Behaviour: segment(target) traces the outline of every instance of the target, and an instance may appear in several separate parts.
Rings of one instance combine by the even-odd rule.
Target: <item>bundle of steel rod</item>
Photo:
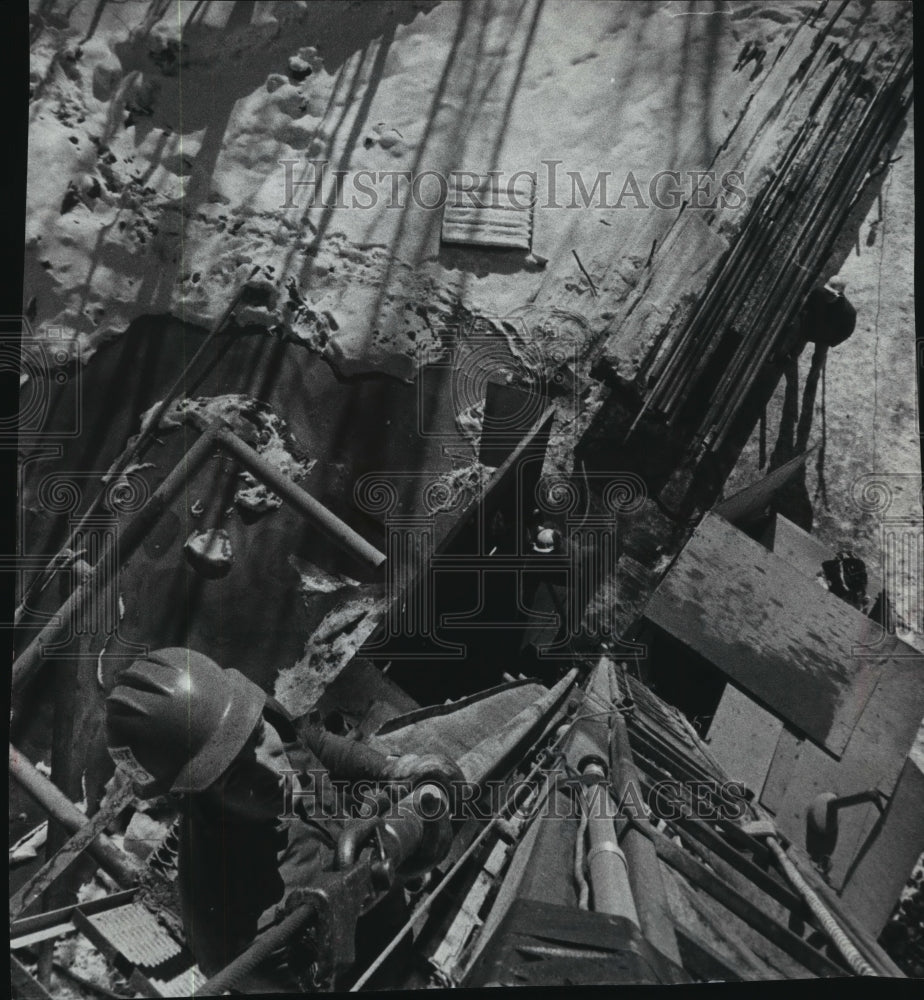
[[[911,83],[913,70],[913,55],[908,51],[868,105],[854,134],[845,137],[845,147],[851,151],[840,159],[828,184],[819,192],[806,221],[794,239],[783,270],[777,279],[778,294],[755,313],[751,326],[753,333],[747,346],[739,350],[734,368],[729,367],[713,397],[712,404],[699,430],[699,436],[715,451],[723,444],[742,403],[788,324],[792,322],[830,254],[838,234],[849,216],[867,174],[874,168],[882,150],[905,116],[911,101],[911,92],[904,93]]]
[[[862,64],[844,70],[842,63],[841,73],[831,76],[820,92],[790,146],[782,164],[765,192],[758,211],[753,212],[753,226],[746,230],[735,244],[736,253],[726,274],[721,273],[710,289],[708,308],[698,311],[694,318],[692,336],[685,339],[688,355],[692,352],[693,363],[688,365],[686,356],[670,367],[660,406],[669,414],[687,394],[686,390],[700,377],[718,345],[719,335],[736,317],[741,307],[768,279],[767,261],[793,221],[799,196],[814,180],[832,136],[840,122],[852,86],[861,71]],[[838,83],[834,104],[821,129],[816,128],[815,116],[833,88]]]
[[[726,172],[733,166],[740,167],[764,134],[766,122],[774,117],[781,120],[801,120],[797,134],[791,142],[783,161],[775,171],[769,184],[756,195],[754,210],[749,213],[745,226],[747,232],[759,230],[760,210],[772,193],[778,189],[789,163],[804,142],[808,133],[814,125],[814,117],[822,101],[826,98],[837,78],[837,72],[827,74],[805,113],[799,113],[794,110],[803,99],[811,81],[835,60],[841,50],[835,42],[825,43],[850,0],[843,0],[829,20],[814,35],[807,53],[797,65],[788,65],[783,57],[793,46],[803,28],[811,28],[827,8],[828,0],[808,13],[793,34],[777,53],[773,64],[779,74],[787,78],[783,94],[774,102],[769,116],[762,114],[757,120],[753,120],[758,113],[751,94],[723,143],[719,145],[707,169]],[[640,367],[648,384],[657,384],[667,365],[673,361],[675,348],[691,354],[696,346],[695,338],[687,338],[688,327],[681,323],[675,331],[668,325],[652,345]],[[738,149],[736,163],[721,162],[720,157],[727,153],[735,135],[747,119],[751,119],[750,138]],[[737,241],[720,263],[724,274],[734,274],[734,262],[747,245]],[[629,431],[633,430],[651,403],[647,400]],[[667,232],[682,222],[684,205]],[[626,312],[626,320],[638,303],[637,298]]]
[[[649,369],[650,390],[632,430],[647,410],[657,410],[675,425],[727,331],[734,329],[741,338],[716,387],[703,387],[711,401],[697,435],[714,449],[723,443],[740,406],[773,349],[777,347],[828,256],[836,236],[852,208],[861,184],[910,105],[911,52],[896,61],[871,100],[861,94],[863,75],[876,49],[871,45],[862,60],[842,60],[820,88],[787,149],[774,177],[760,193],[736,242],[726,254],[703,297],[669,347],[661,346]],[[837,54],[833,45],[825,49],[823,66]]]
[[[695,366],[695,378],[711,357],[715,342],[711,331],[721,328],[729,308],[749,286],[747,282],[760,272],[768,244],[774,233],[774,216],[782,201],[781,193],[797,157],[809,142],[818,109],[837,81],[844,92],[848,87],[839,72],[828,76],[787,148],[782,161],[771,180],[758,194],[744,227],[737,240],[726,254],[702,301],[669,345],[662,345],[647,372],[651,388],[644,405],[633,425],[633,429],[647,409],[652,408],[665,412],[669,407],[670,392],[685,384],[684,374],[689,376],[691,366]],[[832,43],[824,52],[827,59],[835,53],[835,47]],[[803,81],[810,75],[806,66]]]
[[[749,261],[760,260],[760,246],[755,244],[757,237],[770,235],[772,230],[766,225],[767,209],[777,198],[795,158],[804,147],[816,125],[816,115],[836,83],[841,84],[840,94],[849,93],[849,87],[865,67],[865,63],[835,63],[835,70],[827,75],[805,111],[799,114],[797,107],[815,74],[822,73],[840,54],[840,47],[833,41],[824,46],[823,58],[818,58],[824,42],[846,7],[848,0],[843,0],[836,12],[813,39],[808,53],[793,73],[798,85],[793,87],[790,76],[784,97],[777,102],[771,114],[782,120],[801,118],[801,122],[770,182],[759,192],[740,236],[721,262],[719,278],[710,286],[706,299],[684,327],[667,344],[662,340],[655,346],[644,366],[649,384],[655,383],[652,392],[632,427],[672,378],[671,372],[682,370],[684,359],[698,356],[703,347],[708,348],[708,339],[701,335],[715,319],[714,310],[729,300],[729,282],[741,283],[746,275],[741,266],[742,259]],[[739,153],[737,164],[739,168],[763,132],[767,118],[762,118],[752,133],[750,141]],[[804,23],[813,24],[827,6],[827,1],[812,12]],[[716,167],[717,158],[731,140],[731,133],[709,166]],[[775,64],[795,38],[795,34],[777,56]],[[844,81],[845,67],[849,67],[850,81]],[[752,104],[749,99],[745,115]],[[742,123],[740,118],[732,132]]]

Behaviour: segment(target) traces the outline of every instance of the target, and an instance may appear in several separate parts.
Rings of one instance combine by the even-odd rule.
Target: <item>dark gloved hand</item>
[[[393,783],[404,783],[413,788],[426,781],[433,781],[448,791],[451,785],[465,782],[465,776],[457,764],[444,755],[438,754],[405,754],[400,756],[387,758],[385,769],[385,779]]]

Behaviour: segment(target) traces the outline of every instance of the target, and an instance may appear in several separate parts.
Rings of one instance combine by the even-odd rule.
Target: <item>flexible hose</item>
[[[797,868],[789,858],[775,836],[767,836],[766,842],[790,881],[803,898],[824,930],[850,967],[857,975],[874,976],[878,975],[871,965],[865,960],[847,936],[818,896],[805,880]]]
[[[195,991],[197,996],[216,996],[229,992],[237,986],[243,978],[250,974],[278,948],[286,944],[296,932],[317,910],[316,902],[310,901],[299,907],[277,924],[271,927],[241,955]]]
[[[584,842],[588,824],[588,811],[582,804],[580,820],[575,842],[574,873],[575,880],[579,888],[579,908],[586,911],[589,906],[589,884],[584,872],[585,859],[584,850]]]

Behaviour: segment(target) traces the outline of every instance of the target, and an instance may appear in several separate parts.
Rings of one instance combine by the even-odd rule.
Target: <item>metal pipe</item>
[[[843,975],[845,967],[834,962],[784,925],[778,922],[761,908],[721,879],[710,869],[694,858],[651,824],[636,827],[653,842],[658,855],[696,888],[703,891],[729,910],[815,975],[825,977]]]
[[[377,569],[386,561],[386,555],[375,547],[322,504],[282,473],[262,456],[233,433],[230,429],[223,427],[216,432],[217,441],[250,472],[290,503],[305,517],[324,532],[334,543],[372,569]]]
[[[682,965],[672,916],[655,847],[646,837],[630,824],[623,834],[622,847],[629,862],[628,872],[639,915],[639,923],[645,937],[652,945],[678,965]],[[609,750],[611,775],[618,802],[623,802],[630,787],[639,795],[642,787],[632,754],[626,724],[617,710],[612,717]],[[614,703],[617,695],[614,676],[611,671],[610,679]],[[631,690],[626,693],[631,698]]]
[[[111,545],[115,546],[120,566],[132,553],[188,480],[206,461],[215,443],[214,435],[220,425],[216,422],[207,428],[128,524],[118,530]],[[78,610],[94,591],[107,586],[111,581],[107,578],[110,561],[104,552],[87,577],[16,659],[12,669],[12,711],[14,722],[19,711],[25,687],[43,663],[44,648],[62,637],[71,624]]]
[[[459,758],[457,764],[468,782],[479,785],[494,771],[502,760],[511,753],[534,732],[538,724],[545,722],[553,711],[558,707],[576,680],[579,673],[575,667],[542,697],[516,715],[497,733],[488,737]],[[347,870],[354,864],[362,848],[372,835],[379,821],[378,817],[374,816],[351,824],[339,837],[336,852],[336,863],[339,870]],[[379,800],[379,805],[388,804],[391,800],[386,796]]]
[[[248,283],[259,272],[259,266],[255,266],[246,282],[242,283],[223,313],[159,404],[151,419],[136,438],[123,451],[108,470],[107,477],[113,477],[121,473],[129,464],[153,439],[163,415],[181,390],[189,373],[230,319]],[[14,614],[14,623],[18,625],[25,611],[28,600],[36,590],[43,592],[62,550],[73,547],[74,542],[98,507],[105,493],[105,488],[98,492],[88,509],[84,512],[78,525],[71,531],[68,540],[56,556],[52,558],[41,572],[28,587]]]
[[[9,749],[9,775],[40,805],[69,832],[74,833],[88,825],[89,820],[52,782],[38,771],[11,743]],[[128,856],[118,849],[111,839],[104,834],[100,834],[86,849],[97,861],[102,869],[108,873],[122,887],[129,887],[137,882],[139,868]]]
[[[628,861],[617,841],[612,815],[608,815],[606,802],[612,803],[606,784],[606,772],[599,762],[591,760],[582,768],[582,775],[591,781],[582,794],[587,815],[587,829],[590,845],[586,858],[589,874],[594,911],[628,919],[638,928],[639,918],[629,878]]]
[[[278,948],[282,946],[313,916],[318,912],[318,902],[309,900],[266,931],[245,951],[195,991],[197,996],[213,996],[225,994],[235,987],[242,979],[251,973]]]
[[[814,207],[803,225],[795,242],[796,249],[801,246],[821,244],[826,233],[836,232],[851,210],[856,193],[855,188],[860,185],[875,156],[903,115],[904,109],[890,106],[893,91],[900,92],[907,82],[903,77],[908,71],[904,61],[879,89],[874,100],[869,103],[852,135],[852,145],[860,149],[861,153],[841,160],[836,164]],[[753,383],[757,371],[766,359],[776,339],[781,322],[778,318],[771,335],[756,355],[751,373],[735,380],[722,418],[718,416],[715,403],[704,421],[699,434],[712,420],[715,435],[710,445],[713,450],[718,449],[724,441],[738,407]],[[827,238],[818,257],[819,268],[829,254],[831,238]],[[796,262],[804,274],[811,270]],[[725,382],[735,374],[726,372]],[[800,300],[808,290],[802,287]],[[832,205],[824,203],[827,196]]]

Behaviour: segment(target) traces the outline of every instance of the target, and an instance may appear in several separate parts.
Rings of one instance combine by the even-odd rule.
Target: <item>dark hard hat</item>
[[[239,754],[258,723],[267,698],[264,691],[233,668],[225,670],[205,655],[185,648],[171,648],[155,651],[135,661],[121,676],[106,702],[108,747],[113,760],[130,772],[146,794],[201,791],[209,787]]]

